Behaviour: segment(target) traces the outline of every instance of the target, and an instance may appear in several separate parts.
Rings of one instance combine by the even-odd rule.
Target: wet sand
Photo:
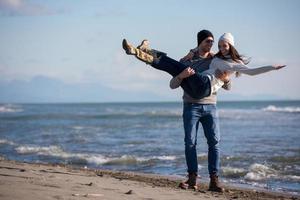
[[[224,185],[225,189],[224,193],[207,192],[207,184],[200,181],[199,190],[182,190],[177,187],[182,180],[177,178],[157,175],[132,172],[121,172],[105,170],[100,170],[76,168],[70,166],[46,164],[32,164],[6,160],[2,158],[0,160],[0,200],[28,200],[37,199],[41,200],[46,199],[62,200],[69,199],[93,199],[116,200],[179,200],[205,200],[209,199],[222,200],[236,199],[249,200],[284,200],[289,199],[300,200],[299,196],[283,193],[276,193],[262,190],[258,191]]]

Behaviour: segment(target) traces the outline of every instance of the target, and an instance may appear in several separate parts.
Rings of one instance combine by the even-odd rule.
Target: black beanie
[[[201,30],[199,33],[198,31],[197,38],[198,45],[199,47],[200,43],[208,37],[210,37],[214,38],[212,33],[210,31],[206,30]]]

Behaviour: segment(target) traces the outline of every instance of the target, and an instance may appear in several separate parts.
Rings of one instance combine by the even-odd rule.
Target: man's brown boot
[[[197,173],[189,173],[188,178],[188,180],[184,182],[181,182],[179,185],[180,188],[183,189],[192,189],[196,190],[198,189],[197,184]]]
[[[148,64],[152,64],[153,62],[153,58],[154,60],[153,56],[137,48],[136,48],[127,42],[126,39],[123,39],[122,46],[126,53],[126,54],[131,55],[135,55],[136,57],[137,58],[142,61]]]
[[[215,192],[222,192],[220,193],[224,192],[224,188],[221,187],[219,182],[218,177],[217,175],[213,174],[214,175],[210,175],[210,180],[209,189],[207,190]]]

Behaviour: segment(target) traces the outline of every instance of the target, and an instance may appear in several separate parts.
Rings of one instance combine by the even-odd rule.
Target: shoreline
[[[70,199],[85,199],[89,198],[98,199],[152,199],[192,199],[202,200],[207,199],[214,199],[218,200],[235,199],[250,200],[254,199],[265,200],[288,200],[286,199],[300,200],[300,196],[282,192],[275,192],[262,189],[252,189],[236,187],[228,184],[222,183],[225,189],[225,193],[219,193],[207,191],[208,184],[200,181],[199,188],[197,191],[191,190],[183,190],[178,188],[178,185],[183,179],[176,177],[136,172],[117,171],[85,168],[77,168],[73,166],[60,164],[47,164],[19,162],[0,158],[0,199]]]

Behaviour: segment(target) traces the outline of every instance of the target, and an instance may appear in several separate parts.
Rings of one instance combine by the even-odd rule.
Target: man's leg
[[[187,170],[189,175],[189,179],[183,183],[180,184],[180,187],[184,189],[191,188],[197,189],[196,181],[197,177],[198,169],[198,165],[196,148],[197,142],[197,134],[199,123],[199,117],[197,113],[199,113],[197,111],[199,104],[184,103],[183,114],[184,129],[185,135],[184,139],[185,145],[185,155],[187,166]]]
[[[218,113],[215,105],[204,105],[204,114],[203,116],[200,120],[203,126],[205,136],[207,140],[208,148],[208,168],[210,176],[210,183],[209,190],[218,192],[222,192],[223,188],[219,185],[218,179],[219,171],[220,158],[219,145],[220,138],[219,123]]]

